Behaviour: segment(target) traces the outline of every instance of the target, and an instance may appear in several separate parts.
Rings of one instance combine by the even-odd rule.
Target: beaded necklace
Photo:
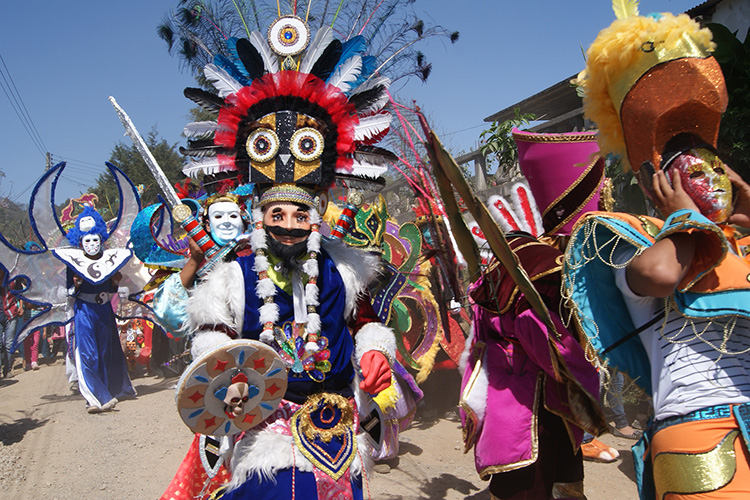
[[[279,307],[275,302],[276,286],[269,274],[269,265],[267,240],[268,236],[263,224],[263,211],[256,207],[253,211],[254,230],[250,239],[252,249],[255,255],[255,263],[253,269],[257,274],[256,296],[264,302],[259,310],[260,322],[263,326],[260,336],[260,340],[273,347],[289,366],[293,375],[300,376],[306,374],[314,380],[320,382],[325,380],[325,374],[330,371],[328,339],[320,334],[321,320],[318,312],[319,300],[319,290],[317,284],[319,269],[317,258],[320,251],[321,235],[319,231],[321,218],[316,208],[310,208],[308,213],[311,226],[311,232],[307,240],[307,251],[308,257],[303,264],[300,278],[305,285],[304,301],[307,315],[306,323],[299,323],[292,321],[279,325]]]

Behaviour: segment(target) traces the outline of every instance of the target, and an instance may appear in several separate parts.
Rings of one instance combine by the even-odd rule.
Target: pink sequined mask
[[[671,168],[677,168],[680,172],[683,188],[696,204],[703,215],[716,223],[726,222],[732,211],[732,186],[726,171],[724,162],[711,150],[704,148],[692,148],[675,157],[666,168],[669,175]]]

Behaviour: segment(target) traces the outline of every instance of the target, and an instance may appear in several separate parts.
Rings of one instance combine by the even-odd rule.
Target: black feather
[[[215,146],[214,142],[212,138],[203,138],[205,139],[188,140],[188,148],[193,149],[201,148],[214,147]]]
[[[180,154],[191,157],[196,158],[214,157],[218,154],[224,152],[224,148],[217,146],[193,147],[191,143],[188,148],[180,147],[179,150]]]
[[[237,40],[236,45],[237,54],[248,73],[251,79],[261,78],[266,72],[261,54],[257,50],[247,39],[242,38]]]
[[[344,188],[368,190],[368,191],[379,192],[385,187],[386,181],[384,177],[372,178],[368,178],[349,176],[345,174],[336,174],[335,183],[338,187]]]
[[[185,88],[184,93],[185,97],[193,101],[206,111],[217,114],[221,108],[225,105],[224,99],[216,95],[199,88]]]
[[[324,81],[326,81],[334,70],[340,59],[342,54],[342,43],[335,38],[326,48],[312,67],[311,73]]]
[[[356,160],[376,165],[386,165],[397,162],[398,159],[396,155],[390,151],[376,146],[361,145],[355,150],[353,155]]]
[[[349,102],[354,105],[356,110],[359,111],[366,109],[374,103],[383,97],[383,96],[387,88],[383,85],[377,85],[371,89],[355,94],[350,97]]]

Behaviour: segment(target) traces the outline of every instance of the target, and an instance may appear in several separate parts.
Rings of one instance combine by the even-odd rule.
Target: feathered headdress
[[[599,145],[604,154],[612,153],[621,155],[625,170],[630,166],[637,172],[645,161],[658,170],[665,145],[673,138],[681,133],[697,136],[706,144],[716,145],[720,117],[727,105],[727,95],[720,67],[711,54],[715,47],[710,30],[702,27],[686,14],[675,16],[668,13],[639,16],[637,0],[614,0],[613,6],[618,19],[601,31],[587,52],[587,66],[575,82],[583,88],[583,103],[586,117],[595,122],[599,130]]]
[[[306,22],[297,16],[282,16],[272,24],[265,37],[256,30],[246,39],[229,38],[226,42],[226,54],[215,54],[213,62],[205,65],[204,74],[217,90],[217,94],[194,88],[185,89],[185,95],[217,118],[217,122],[197,122],[186,125],[184,132],[189,141],[189,147],[181,151],[194,159],[183,170],[187,176],[233,171],[259,186],[290,183],[326,190],[336,180],[349,187],[361,187],[361,183],[383,182],[380,177],[395,158],[392,153],[374,146],[389,130],[391,115],[383,110],[389,99],[387,91],[390,82],[387,78],[374,76],[375,58],[365,55],[366,43],[361,35],[342,42],[333,37],[332,28],[322,27],[312,39]]]

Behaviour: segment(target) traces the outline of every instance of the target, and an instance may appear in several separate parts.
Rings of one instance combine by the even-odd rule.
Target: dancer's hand
[[[658,170],[653,176],[653,200],[656,207],[662,214],[665,219],[674,212],[681,209],[690,209],[701,213],[696,204],[683,188],[679,171],[675,168],[671,173],[671,185],[666,173],[662,170]]]
[[[360,384],[360,388],[366,392],[372,394],[376,394],[388,388],[391,384],[391,368],[385,355],[378,351],[372,350],[364,353],[361,359],[360,364],[362,372],[363,380]]]

